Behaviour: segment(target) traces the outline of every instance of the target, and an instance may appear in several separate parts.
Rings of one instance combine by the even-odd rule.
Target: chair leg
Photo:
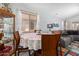
[[[18,49],[18,57],[20,52]]]
[[[62,53],[62,48],[60,43],[60,55],[63,56]]]
[[[60,53],[59,53],[62,57],[62,50],[60,42],[61,44],[61,40],[59,43],[60,52],[59,50]]]
[[[14,56],[16,56],[16,52],[15,51]]]
[[[61,45],[59,45],[60,51],[59,50],[61,57],[62,55],[62,49]]]
[[[31,55],[31,50],[28,50],[29,54],[30,57]]]
[[[34,56],[34,52],[36,52],[32,49],[30,50],[29,51],[29,56]]]

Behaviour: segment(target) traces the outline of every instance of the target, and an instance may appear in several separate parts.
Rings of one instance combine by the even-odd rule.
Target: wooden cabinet
[[[58,43],[60,38],[60,34],[49,35],[47,34],[43,34],[42,37],[42,55],[45,56],[57,56],[58,51],[57,50]]]
[[[11,34],[12,35],[14,31],[15,33],[15,15],[12,13],[4,9],[0,8],[0,33],[2,31],[4,34],[4,36],[8,36],[8,34]]]

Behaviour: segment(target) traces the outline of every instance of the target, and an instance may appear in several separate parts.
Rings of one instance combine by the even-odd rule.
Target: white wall
[[[38,14],[39,16],[40,14],[40,21],[38,23],[39,28],[44,31],[47,32],[48,31],[47,26],[47,24],[51,22],[51,23],[56,22],[58,22],[60,27],[52,29],[53,30],[59,30],[57,29],[62,30],[64,29],[64,25],[63,22],[66,17],[71,17],[70,20],[72,17],[73,16],[79,13],[78,9],[79,10],[78,6],[79,8],[79,4],[50,4],[52,3],[48,4],[35,4],[31,3],[33,4],[29,3],[31,4],[12,4],[13,7],[11,8],[17,8],[15,9],[21,10],[30,11]],[[19,26],[18,24],[19,28],[21,27],[20,23],[21,25],[21,20],[19,19],[15,21],[18,22]],[[57,16],[59,17],[56,17],[56,13],[58,13]],[[18,17],[19,17],[19,16],[18,15]]]
[[[39,26],[41,30],[42,29],[44,31],[48,31],[47,26],[48,23],[58,22],[60,26],[61,27],[51,29],[54,30],[58,30],[56,29],[63,30],[64,29],[63,22],[66,17],[69,17],[70,18],[74,16],[75,15],[79,14],[79,10],[78,12],[79,8],[79,5],[77,4],[53,4],[49,3],[51,4],[26,4],[26,6],[29,6],[27,7],[33,10],[37,10],[35,11],[39,12],[40,18]],[[56,16],[56,12],[58,16],[57,18]],[[56,19],[57,19],[57,20],[56,21]]]
[[[55,22],[55,20],[53,20],[54,19],[56,18],[54,18],[52,20],[51,16],[49,16],[49,13],[43,12],[43,14],[41,11],[38,11],[42,13],[40,13],[36,12],[40,15],[39,19],[40,18],[39,20],[41,21],[38,21],[38,25],[39,29],[43,30],[44,31],[48,31],[47,26],[48,22]],[[31,8],[26,6],[26,8],[22,6],[24,5],[20,4],[14,4],[12,5],[12,9],[15,9],[16,10],[12,10],[16,13],[16,29],[20,29],[19,30],[21,33],[20,28],[21,30],[21,15],[19,10],[31,11],[32,13],[32,9]],[[62,25],[61,27],[58,29],[61,29]],[[47,12],[48,12],[48,11],[47,10]],[[17,15],[18,15],[18,16],[17,17]],[[58,20],[58,22],[59,22],[59,21]],[[61,21],[60,20],[60,22],[61,22]],[[18,23],[18,24],[17,25],[17,23]],[[55,29],[55,28],[54,27],[54,29]],[[57,28],[56,27],[56,29],[57,29]]]
[[[74,17],[67,19],[66,20],[66,24],[67,22],[66,26],[66,30],[78,30],[79,19],[79,15],[75,15]]]

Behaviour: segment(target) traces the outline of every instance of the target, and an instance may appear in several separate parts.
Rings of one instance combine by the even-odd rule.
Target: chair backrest
[[[59,52],[57,50],[58,44],[60,37],[61,34],[56,34],[54,35],[42,35],[42,55],[49,56],[54,56],[59,55],[57,53]]]
[[[0,38],[1,40],[4,35],[3,33],[0,33]]]
[[[18,31],[17,30],[14,34],[15,44],[15,48],[17,49],[20,43],[20,36]]]

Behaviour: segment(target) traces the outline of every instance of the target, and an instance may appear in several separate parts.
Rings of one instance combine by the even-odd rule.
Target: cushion
[[[72,35],[74,41],[79,41],[79,35]]]
[[[4,44],[0,43],[0,50],[3,50],[4,48]]]
[[[67,36],[68,37],[61,37],[60,43],[62,47],[67,47],[70,43],[71,45],[72,40],[71,37]]]
[[[0,50],[0,56],[5,56],[9,55],[9,54],[12,49],[12,47],[10,46],[4,46],[4,49],[2,50]]]

